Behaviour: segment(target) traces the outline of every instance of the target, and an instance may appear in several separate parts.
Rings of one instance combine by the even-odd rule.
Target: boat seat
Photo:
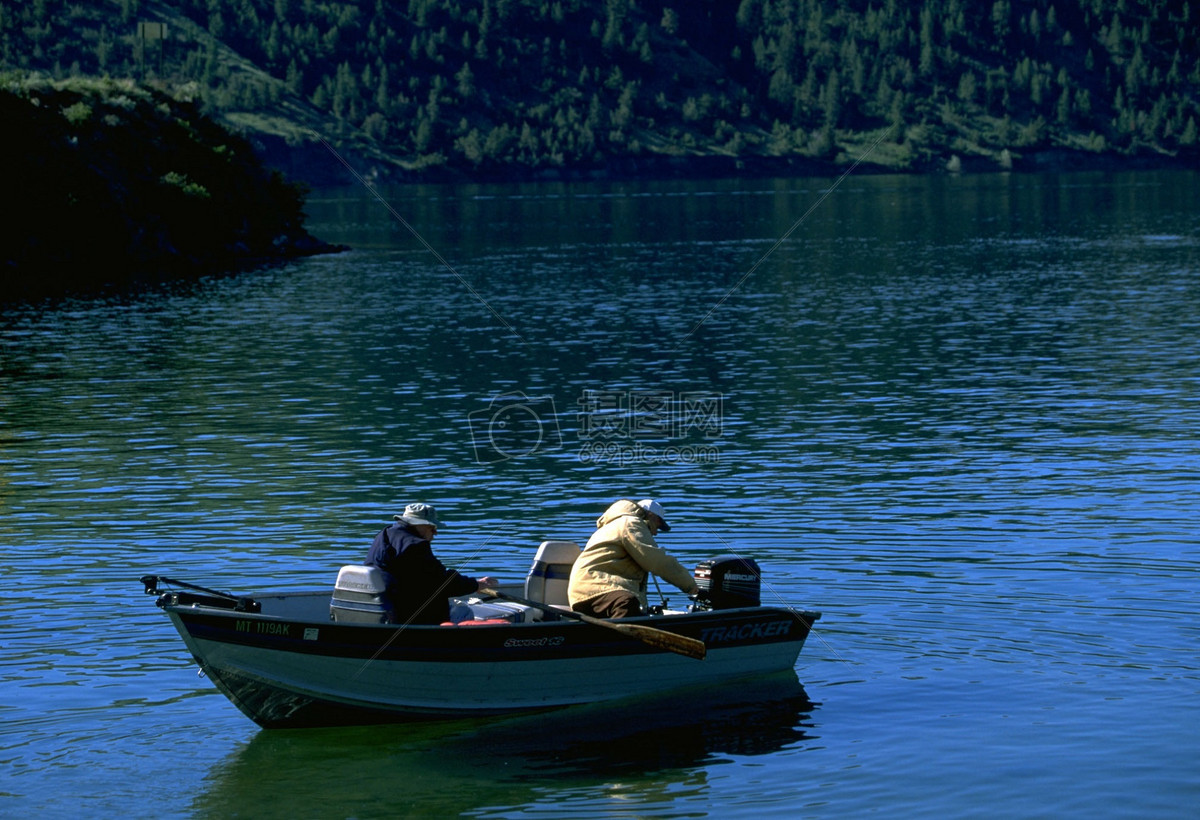
[[[339,570],[331,601],[330,616],[332,621],[346,623],[392,623],[393,611],[386,593],[387,584],[385,573],[376,567],[361,565],[346,565]]]
[[[545,541],[540,544],[525,582],[525,597],[538,602],[569,609],[567,593],[571,569],[582,549],[572,541]]]

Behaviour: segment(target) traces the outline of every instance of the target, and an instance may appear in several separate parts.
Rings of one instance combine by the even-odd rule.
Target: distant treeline
[[[157,79],[176,85],[194,83],[209,110],[221,116],[243,111],[299,119],[302,109],[324,118],[333,141],[399,158],[407,168],[528,169],[596,166],[616,157],[672,156],[787,157],[846,161],[874,143],[872,161],[893,168],[927,168],[955,157],[1004,165],[1022,153],[1058,148],[1091,154],[1193,156],[1200,145],[1200,13],[1189,0],[936,0],[524,0],[434,0],[331,2],[312,0],[113,0],[85,5],[66,0],[5,1],[0,19],[0,60],[10,69]],[[144,25],[165,21],[166,39]]]

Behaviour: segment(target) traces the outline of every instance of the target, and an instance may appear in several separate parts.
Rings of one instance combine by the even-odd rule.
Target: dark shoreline
[[[339,149],[336,156],[318,142],[290,146],[280,138],[248,133],[247,137],[265,164],[313,188],[359,184],[342,160],[372,184],[511,184],[545,182],[613,182],[732,178],[839,177],[852,168],[855,175],[966,175],[1012,173],[1058,173],[1092,171],[1200,170],[1200,158],[1192,155],[1176,156],[1146,152],[1128,156],[1114,152],[1096,153],[1058,148],[1043,149],[1014,154],[1009,168],[988,157],[956,155],[954,161],[944,157],[905,169],[864,161],[860,163],[828,161],[796,156],[787,157],[708,155],[677,156],[655,155],[616,157],[590,166],[534,168],[511,166],[466,171],[444,166],[410,171],[389,158],[368,157],[352,149]]]
[[[898,168],[870,162],[846,162],[847,148],[837,162],[798,156],[654,155],[614,157],[589,166],[533,168],[513,165],[464,170],[446,166],[409,170],[396,157],[372,156],[313,140],[296,145],[274,136],[233,131],[203,114],[199,105],[148,87],[101,79],[60,83],[42,81],[0,91],[0,120],[23,161],[12,169],[10,184],[23,198],[23,207],[0,227],[0,302],[70,295],[98,295],[174,281],[189,281],[284,264],[294,259],[348,250],[310,235],[305,225],[304,202],[311,188],[369,184],[496,184],[652,181],[690,179],[835,178],[852,171],[857,175],[927,175],[1101,171],[1198,170],[1195,152],[1173,156],[1146,150],[1132,155],[1053,148],[1012,154],[1003,167],[994,157],[968,156],[930,159],[916,167]]]

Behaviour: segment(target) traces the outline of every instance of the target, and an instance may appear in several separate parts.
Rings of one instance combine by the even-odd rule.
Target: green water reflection
[[[546,800],[548,805],[569,801],[571,792],[603,793],[607,799],[639,806],[641,813],[684,796],[703,796],[708,787],[704,767],[725,759],[766,756],[800,748],[811,741],[804,728],[813,707],[793,673],[712,689],[679,692],[667,698],[633,700],[604,708],[580,707],[515,718],[329,730],[263,732],[209,773],[207,790],[192,806],[199,816],[282,816],[293,813],[316,816],[502,816],[505,810]]]

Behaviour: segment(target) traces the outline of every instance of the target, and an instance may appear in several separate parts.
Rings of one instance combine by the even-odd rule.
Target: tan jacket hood
[[[623,499],[613,503],[598,519],[596,524],[597,530],[620,517],[630,515],[644,520],[645,517],[642,510],[635,502]]]

